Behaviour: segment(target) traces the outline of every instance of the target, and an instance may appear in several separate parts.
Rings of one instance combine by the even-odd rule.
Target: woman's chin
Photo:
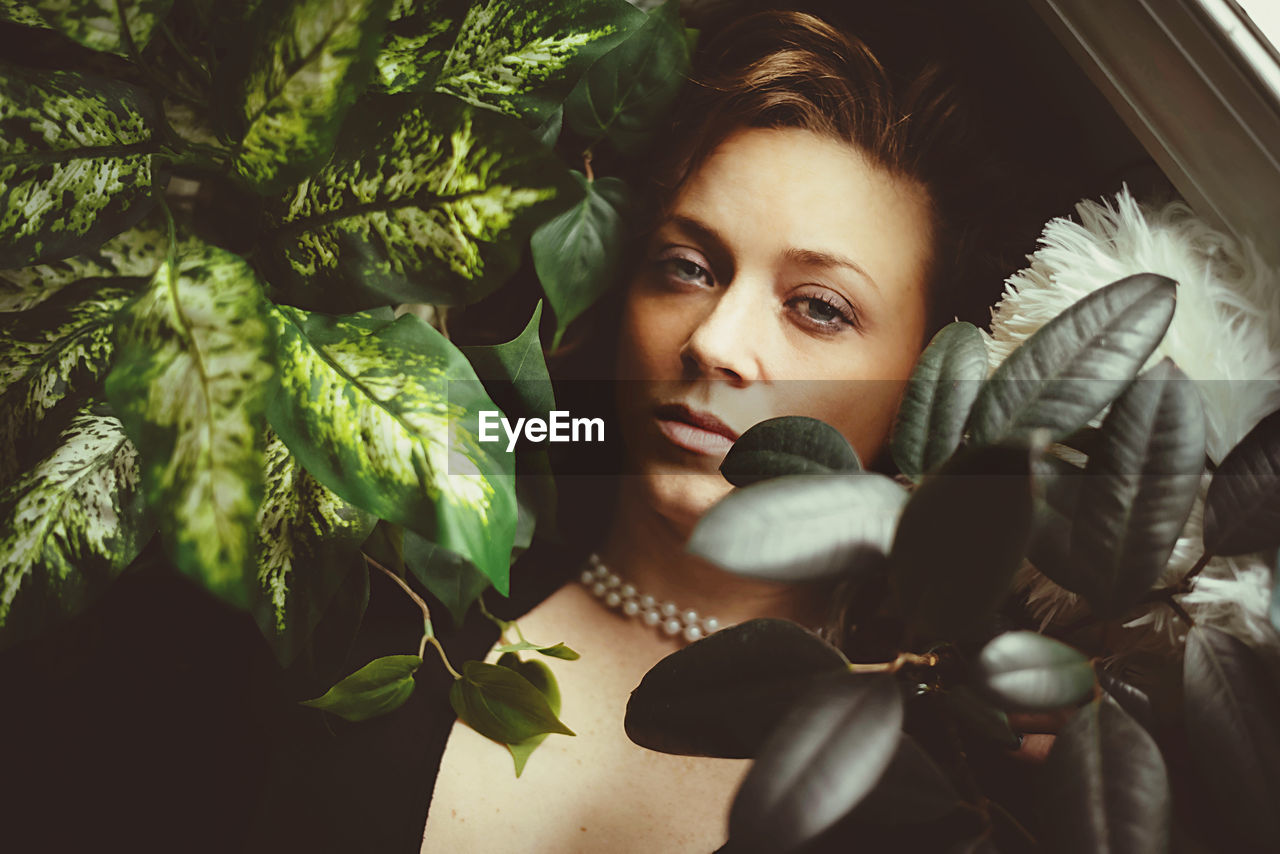
[[[639,486],[643,499],[660,515],[667,519],[687,536],[706,510],[730,492],[733,487],[718,471],[704,473],[663,467],[650,469],[642,473],[632,475],[627,479],[636,481],[635,486]]]

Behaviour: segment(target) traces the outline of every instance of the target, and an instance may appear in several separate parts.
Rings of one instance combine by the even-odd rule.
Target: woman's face
[[[631,486],[641,485],[662,514],[687,528],[732,486],[717,472],[733,438],[760,421],[781,415],[805,415],[823,420],[840,431],[868,464],[886,445],[901,394],[924,343],[927,310],[925,279],[931,251],[931,215],[925,190],[876,166],[851,145],[800,129],[742,129],[729,136],[683,185],[666,219],[659,223],[628,285],[618,351],[618,409]],[[721,423],[707,430],[707,416]]]

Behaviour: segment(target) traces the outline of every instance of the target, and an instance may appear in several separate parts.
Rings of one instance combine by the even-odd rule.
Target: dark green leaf
[[[1037,496],[1033,517],[1033,530],[1027,556],[1038,570],[1059,585],[1069,590],[1075,590],[1078,586],[1070,559],[1072,521],[1075,517],[1083,470],[1076,466],[1051,454],[1047,454],[1033,462],[1033,490]]]
[[[967,418],[988,371],[988,357],[985,342],[975,326],[964,322],[953,322],[938,332],[920,357],[905,391],[897,416],[891,443],[893,458],[900,471],[910,475],[920,475],[939,466],[948,459],[960,443]]]
[[[525,677],[546,699],[553,714],[559,715],[561,708],[561,697],[557,681],[552,671],[545,663],[536,660],[522,661],[514,652],[502,654],[497,662],[499,666],[507,667]],[[506,745],[514,760],[516,777],[520,776],[530,756],[545,739],[549,733],[540,733],[520,742]]]
[[[0,20],[30,26],[46,27],[60,32],[80,44],[93,50],[131,57],[131,46],[139,53],[146,47],[154,31],[168,13],[173,0],[36,0],[32,2],[5,0],[0,3]]]
[[[468,0],[398,0],[392,7],[386,33],[375,61],[376,72],[372,88],[389,94],[428,89],[434,84],[457,35],[469,4]]]
[[[422,659],[415,655],[392,655],[375,659],[340,681],[319,698],[301,701],[301,704],[333,713],[349,721],[357,722],[388,713],[402,706],[412,693],[415,685],[413,674],[422,664]]]
[[[783,416],[765,420],[752,426],[735,441],[720,466],[720,471],[728,481],[736,486],[742,486],[778,476],[800,474],[824,474],[861,471],[862,467],[856,452],[840,432],[821,420],[804,416]]]
[[[978,394],[967,425],[973,443],[984,444],[1025,436],[1037,428],[1048,428],[1053,439],[1065,437],[1086,424],[1132,381],[1162,338],[1174,313],[1175,282],[1162,276],[1146,273],[1126,277],[1086,296],[1044,326],[1006,358]]]
[[[534,135],[550,148],[555,146],[562,131],[563,125],[564,111],[561,105],[534,131]]]
[[[68,72],[27,69],[0,66],[0,269],[38,264],[92,250],[108,238],[138,222],[153,204],[153,153],[158,149],[151,131],[154,117],[148,98],[140,89],[112,80]]]
[[[263,8],[268,12],[254,21],[256,43],[243,77],[235,83],[242,133],[230,159],[237,176],[260,194],[278,193],[291,182],[311,174],[329,158],[347,111],[368,82],[391,0],[292,0],[286,4],[269,4]]]
[[[1150,699],[1145,692],[1099,666],[1095,670],[1099,684],[1125,711],[1139,723],[1150,730],[1154,720]]]
[[[269,312],[281,344],[280,389],[270,399],[267,417],[291,451],[314,477],[348,502],[417,533],[472,562],[506,596],[516,515],[512,457],[499,444],[478,442],[478,412],[496,409],[459,350],[436,330],[411,313],[393,320],[390,310],[330,318],[279,305]]]
[[[526,641],[521,641],[516,643],[502,644],[493,648],[497,651],[507,653],[513,653],[519,651],[535,651],[545,656],[567,660],[577,660],[581,655],[563,643],[558,643],[548,646],[542,646]]]
[[[1233,834],[1248,841],[1251,850],[1280,851],[1280,814],[1275,807],[1280,801],[1280,697],[1273,678],[1255,652],[1239,640],[1210,626],[1196,626],[1188,633],[1183,672],[1184,699],[1187,733],[1195,769],[1204,780],[1203,791],[1210,796],[1222,821],[1232,827]]]
[[[1204,530],[1205,549],[1211,554],[1231,556],[1280,546],[1280,409],[1262,419],[1224,458],[1213,476],[1205,503]]]
[[[624,723],[627,735],[636,744],[666,753],[731,758],[753,758],[798,694],[819,675],[844,672],[848,663],[841,653],[804,628],[782,619],[757,619],[726,628],[663,658],[649,670],[629,699]]]
[[[284,195],[274,213],[276,258],[287,297],[297,305],[343,311],[399,303],[461,304],[477,301],[504,283],[520,262],[521,252],[534,227],[576,203],[582,193],[561,162],[514,119],[468,105],[446,95],[386,97],[365,102],[351,113],[332,160],[311,178]]]
[[[1004,711],[987,703],[967,686],[958,685],[942,693],[942,705],[954,717],[961,732],[985,746],[1005,750],[1014,750],[1020,746],[1022,740],[1012,728]]]
[[[1117,617],[1149,591],[1164,569],[1198,494],[1204,463],[1205,430],[1203,409],[1197,390],[1167,358],[1130,385],[1113,404],[1103,424],[1101,442],[1085,467],[1071,532],[1072,589],[1084,595],[1095,613],[1104,618]]]
[[[403,564],[423,586],[447,608],[456,626],[461,626],[471,605],[492,583],[472,562],[411,531],[405,530],[403,534]]]
[[[582,199],[573,207],[539,226],[531,238],[532,257],[538,277],[555,313],[556,328],[551,347],[557,347],[567,326],[618,281],[626,238],[625,216],[630,204],[628,187],[619,178],[605,177],[590,181],[575,170],[572,175],[581,187]]]
[[[900,737],[896,752],[880,780],[852,813],[878,823],[903,824],[926,822],[938,819],[960,805],[961,799],[945,775],[914,739],[904,733]]]
[[[219,248],[190,243],[178,251],[176,262],[165,261],[145,291],[123,312],[116,329],[116,363],[106,381],[106,394],[142,456],[142,481],[149,506],[156,513],[164,543],[178,569],[233,605],[246,608],[255,589],[254,546],[265,468],[262,419],[267,388],[276,370],[260,283],[245,259]]]
[[[889,477],[870,472],[844,475],[799,475],[768,480],[732,491],[699,518],[686,549],[738,574],[773,581],[796,582],[827,578],[879,565],[891,542],[908,493]]]
[[[76,413],[59,437],[55,449],[0,493],[0,646],[40,633],[56,621],[76,613],[96,597],[137,556],[154,531],[154,521],[147,511],[138,484],[138,456],[118,420],[98,406],[87,405]]]
[[[820,834],[855,807],[875,787],[889,765],[899,745],[903,711],[902,698],[894,678],[887,674],[840,675],[822,678],[800,697],[766,742],[738,792],[730,811],[729,834],[735,852],[773,852],[794,850]]]
[[[685,32],[679,16],[679,0],[670,0],[649,14],[647,20],[624,41],[594,64],[581,79],[565,101],[566,120],[575,131],[590,139],[608,138],[622,153],[635,154],[644,147],[667,116],[671,102],[683,85],[689,68],[690,54]]]
[[[509,342],[487,346],[465,346],[460,348],[470,363],[477,377],[484,383],[494,401],[510,419],[537,417],[546,419],[555,408],[554,390],[552,386],[538,332],[543,302],[539,300],[532,316],[520,334]]]
[[[1038,449],[1014,446],[990,446],[967,449],[924,480],[904,508],[891,551],[891,582],[903,611],[927,638],[961,639],[979,629],[1006,596],[1015,571],[1021,564],[1029,539],[1032,517],[1030,459],[1039,456]]]
[[[1076,704],[1092,691],[1095,680],[1091,663],[1085,656],[1066,644],[1031,631],[1011,631],[1000,635],[988,643],[980,653],[976,666],[978,682],[1005,708],[1023,711],[1053,710]]]
[[[502,666],[476,661],[466,661],[462,667],[462,677],[454,681],[450,691],[450,703],[460,719],[482,735],[504,744],[517,744],[541,733],[575,734],[558,719],[543,694],[521,674]]]
[[[1167,852],[1170,838],[1171,798],[1164,760],[1153,738],[1111,699],[1103,697],[1078,710],[1057,736],[1044,769],[1043,839],[1055,851],[1075,853],[1088,851],[1103,854]]]

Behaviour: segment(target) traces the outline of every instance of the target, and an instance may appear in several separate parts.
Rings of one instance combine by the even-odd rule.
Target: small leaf
[[[1250,431],[1224,458],[1213,476],[1205,502],[1204,539],[1206,551],[1215,555],[1232,556],[1280,546],[1280,409],[1260,420]]]
[[[1197,390],[1167,358],[1130,385],[1112,405],[1103,425],[1100,443],[1086,465],[1071,531],[1072,588],[1086,597],[1095,614],[1105,618],[1117,617],[1140,600],[1160,577],[1195,502],[1204,466],[1205,429],[1203,408]]]
[[[619,178],[605,177],[589,181],[580,173],[573,171],[572,175],[581,187],[583,197],[575,206],[542,224],[532,235],[530,243],[535,270],[555,314],[556,328],[551,347],[558,347],[566,327],[618,282],[626,239],[625,217],[630,206],[629,189]]]
[[[561,696],[556,678],[551,670],[545,663],[535,660],[521,661],[515,653],[510,652],[502,655],[498,661],[498,665],[511,669],[523,676],[545,697],[553,714],[559,715],[561,708]],[[517,778],[521,775],[529,757],[546,738],[549,733],[540,733],[520,742],[506,745],[513,758]]]
[[[848,663],[841,653],[809,631],[787,620],[757,619],[723,629],[662,659],[647,672],[628,700],[624,725],[628,737],[638,745],[667,753],[728,758],[752,758],[791,704],[794,697],[820,675],[845,672]]]
[[[977,662],[977,677],[981,685],[1005,708],[1022,711],[1037,711],[1052,710],[1074,705],[1089,694],[1095,682],[1092,666],[1087,658],[1074,649],[1058,641],[1030,631],[1012,631],[999,635],[983,648]]]
[[[406,702],[413,691],[415,683],[412,675],[422,664],[422,659],[415,655],[392,655],[375,659],[334,685],[321,697],[300,702],[301,704],[333,713],[349,721],[357,722],[394,711]]]
[[[898,750],[903,713],[902,699],[894,678],[888,674],[858,675],[845,674],[818,680],[812,688],[801,695],[763,747],[739,789],[730,812],[729,833],[734,852],[771,852],[795,850],[820,834],[855,807],[876,786]]]
[[[529,321],[520,334],[510,341],[495,345],[460,347],[475,373],[484,384],[494,401],[510,419],[537,417],[546,419],[555,407],[554,393],[538,332],[543,302],[539,300]]]
[[[988,357],[985,342],[975,326],[964,322],[952,322],[937,333],[919,359],[904,393],[891,440],[893,458],[900,471],[910,475],[920,475],[937,467],[950,457],[960,443],[967,418],[988,371]]]
[[[461,720],[486,737],[505,744],[520,743],[540,733],[559,733],[574,735],[558,718],[549,705],[547,698],[522,675],[505,667],[478,661],[468,661],[463,664],[461,678],[455,680],[450,691],[450,703]]]
[[[1039,329],[1034,335],[1010,354],[982,387],[975,402],[967,426],[973,444],[989,444],[1025,436],[1037,428],[1049,428],[1052,440],[1062,438],[1082,427],[1128,386],[1164,336],[1174,312],[1175,282],[1162,276],[1145,273],[1124,278],[1089,294]]]
[[[511,653],[519,651],[535,651],[545,656],[567,660],[577,660],[581,655],[563,643],[559,643],[548,646],[540,646],[527,641],[522,641],[514,643],[504,644],[493,647],[496,652]]]
[[[637,154],[649,141],[667,115],[671,103],[684,83],[690,61],[689,44],[679,16],[679,0],[669,0],[650,13],[644,23],[619,45],[591,66],[565,101],[566,120],[575,131],[590,140],[606,138],[623,154]]]
[[[40,2],[0,2],[0,21],[8,21],[28,26],[38,26],[56,30],[76,42],[95,51],[108,52],[127,58],[131,57],[130,44],[139,53],[147,46],[155,30],[168,13],[173,0],[62,0],[58,2],[44,1]]]
[[[1103,697],[1077,711],[1058,734],[1044,768],[1043,838],[1055,852],[1164,852],[1168,850],[1171,818],[1171,797],[1165,764],[1154,739],[1112,700]]]
[[[854,449],[839,431],[821,420],[804,416],[783,416],[765,420],[752,426],[734,442],[720,466],[720,471],[731,484],[741,486],[784,475],[845,473],[862,471],[862,466]]]
[[[1232,827],[1232,833],[1248,841],[1250,849],[1262,851],[1280,850],[1280,816],[1275,807],[1280,801],[1280,693],[1261,658],[1243,642],[1215,628],[1199,625],[1188,632],[1183,672],[1184,700],[1187,734],[1195,770],[1204,778],[1203,791],[1211,798],[1222,823]]]
[[[462,626],[468,609],[484,591],[492,586],[490,580],[472,562],[412,531],[404,530],[403,535],[403,560],[405,566],[419,582],[448,609],[456,627]]]

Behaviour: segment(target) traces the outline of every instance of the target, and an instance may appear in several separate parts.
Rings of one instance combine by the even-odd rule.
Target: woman
[[[931,72],[897,84],[862,43],[807,14],[772,12],[746,17],[719,34],[681,107],[656,166],[646,222],[623,294],[615,351],[616,418],[606,428],[621,433],[624,464],[606,534],[595,541],[597,578],[614,573],[625,581],[635,620],[608,608],[581,583],[564,584],[519,618],[523,634],[548,642],[563,641],[583,654],[581,660],[555,669],[563,699],[562,715],[577,737],[548,737],[517,780],[505,751],[459,722],[451,728],[427,816],[423,851],[468,851],[515,844],[523,851],[712,851],[725,842],[727,808],[750,762],[665,755],[637,747],[623,732],[627,695],[659,659],[715,627],[769,615],[820,628],[828,620],[829,590],[743,580],[685,552],[685,542],[701,514],[732,488],[717,469],[733,440],[753,424],[774,416],[807,414],[840,429],[863,459],[881,464],[901,393],[927,338],[954,313],[948,295],[975,229],[953,171],[966,154],[961,115]],[[642,595],[677,606],[658,613]]]

